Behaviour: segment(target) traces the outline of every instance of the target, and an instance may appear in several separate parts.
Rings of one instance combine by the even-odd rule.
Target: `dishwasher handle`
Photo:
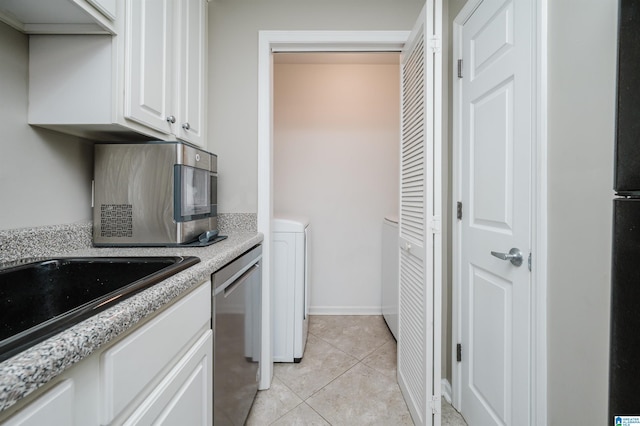
[[[255,263],[241,275],[224,289],[224,298],[228,297],[235,289],[248,279],[250,275],[256,271],[260,267],[259,263]]]

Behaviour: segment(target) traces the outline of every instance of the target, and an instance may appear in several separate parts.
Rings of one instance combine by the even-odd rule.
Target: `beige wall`
[[[209,149],[219,155],[219,207],[221,212],[257,212],[257,96],[258,30],[410,30],[423,5],[423,0],[272,0],[268,1],[250,0],[217,0],[210,3],[209,60]]]
[[[3,131],[0,140],[0,229],[7,229],[69,223],[91,220],[91,183],[93,168],[93,146],[77,138],[29,126],[27,122],[28,66],[28,37],[0,22],[0,95],[0,127]]]
[[[400,107],[398,54],[394,54],[396,64],[356,63],[363,55],[349,55],[346,63],[334,63],[343,57],[322,55],[322,64],[275,64],[274,73],[274,215],[279,216],[301,216],[310,219],[312,230],[309,262],[312,275],[310,290],[310,313],[381,314],[381,240],[382,220],[386,214],[397,214],[398,204]]]
[[[610,263],[612,203],[616,39],[617,17],[617,0],[549,0],[548,67],[548,192],[548,263],[548,424],[607,424]]]

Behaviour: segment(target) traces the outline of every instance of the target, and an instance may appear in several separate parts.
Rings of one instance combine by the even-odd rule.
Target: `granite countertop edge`
[[[246,251],[263,241],[263,234],[256,232],[237,231],[228,233],[228,238],[210,246],[201,248],[191,247],[179,247],[155,248],[149,247],[127,248],[90,248],[75,250],[57,257],[70,256],[195,256],[200,258],[200,262],[157,284],[119,303],[0,363],[0,413],[37,389],[49,382],[79,361],[89,356],[104,345],[125,332],[160,309],[172,303],[210,277],[211,274]]]

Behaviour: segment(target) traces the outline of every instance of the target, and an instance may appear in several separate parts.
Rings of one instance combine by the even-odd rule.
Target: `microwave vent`
[[[111,237],[120,238],[126,237],[129,238],[133,238],[132,225],[133,223],[132,204],[102,204],[100,209],[101,237],[113,238]]]

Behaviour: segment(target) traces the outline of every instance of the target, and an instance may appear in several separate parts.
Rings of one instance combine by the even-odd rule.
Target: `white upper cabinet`
[[[178,138],[187,141],[200,145],[205,145],[206,99],[206,66],[207,16],[206,1],[198,0],[184,0],[179,3],[180,7],[178,14],[180,18],[180,34],[177,59],[176,85],[175,89],[177,94],[177,119],[175,132]]]
[[[30,41],[29,104],[29,123],[35,125],[91,139],[116,141],[146,138],[166,140],[179,139],[203,146],[206,138],[206,70],[207,0],[114,0],[116,4],[116,36],[100,35],[32,35]]]
[[[110,20],[115,21],[116,17],[116,0],[87,0],[87,3],[91,4],[105,16],[109,18]],[[77,3],[82,1],[80,0],[74,0]]]
[[[175,120],[173,93],[174,70],[174,0],[127,0],[127,15],[131,24],[126,28],[126,51],[125,98],[125,117],[167,134],[171,133],[172,124]]]
[[[116,9],[116,0],[0,0],[0,20],[22,32],[31,34],[116,34],[115,21],[117,16]]]
[[[125,79],[125,117],[167,134],[173,134],[179,139],[200,145],[204,145],[205,83],[206,38],[207,20],[206,0],[133,0],[127,2],[127,11],[131,24],[127,30],[126,63],[128,63]]]

